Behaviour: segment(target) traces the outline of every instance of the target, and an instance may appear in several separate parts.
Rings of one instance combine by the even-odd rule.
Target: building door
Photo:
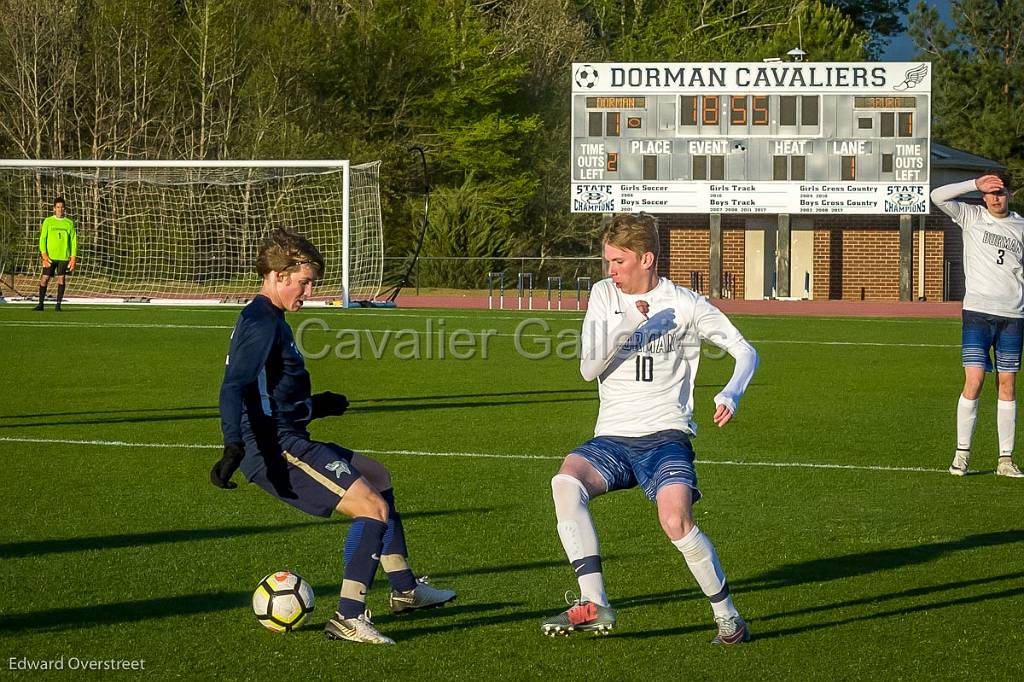
[[[791,231],[790,264],[790,295],[795,298],[813,299],[813,224],[803,226],[798,224],[799,218],[794,218],[794,225]]]
[[[752,229],[748,227],[745,232],[744,300],[760,300],[764,298],[764,241],[765,231],[761,229]]]
[[[748,300],[760,300],[776,296],[776,277],[777,226],[773,218],[751,218],[746,221],[744,265],[744,298]]]

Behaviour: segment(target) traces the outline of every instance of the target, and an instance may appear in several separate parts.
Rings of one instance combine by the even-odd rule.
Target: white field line
[[[580,321],[584,320],[583,311],[562,311],[542,309],[515,311],[498,311],[504,313],[521,313],[517,315],[502,314],[498,315],[487,315],[485,310],[481,310],[479,315],[463,315],[447,314],[446,310],[428,309],[419,313],[413,312],[398,313],[390,311],[359,309],[310,308],[305,310],[318,316],[330,318],[343,317],[377,318],[381,319],[394,318],[479,320],[508,320],[539,319],[555,322]],[[175,313],[203,313],[207,312],[220,313],[226,312],[236,315],[240,306],[219,309],[215,306],[196,308],[181,307],[160,309]],[[109,306],[87,305],[78,305],[70,307],[94,310],[106,310],[123,312],[128,305]],[[47,321],[30,321],[36,324],[47,324]],[[147,304],[139,304],[146,310],[155,310],[151,307],[143,307]],[[293,325],[302,320],[295,319]]]
[[[584,311],[568,307],[569,299],[563,299],[564,306],[562,310],[539,307],[532,310],[509,308],[502,309],[416,308],[387,309],[351,308],[347,309],[334,306],[319,306],[307,308],[307,313],[315,310],[318,315],[392,318],[396,317],[421,318],[429,317],[451,319],[496,319],[519,320],[530,313],[552,314],[551,318],[543,318],[554,321],[582,320]],[[756,318],[768,318],[782,320],[794,318],[856,323],[916,324],[941,323],[960,319],[956,317],[924,317],[832,316],[743,312],[732,312],[729,317]],[[138,310],[172,310],[176,312],[207,312],[220,314],[226,311],[233,314],[243,306],[239,304],[219,303],[207,305],[186,305],[170,307],[143,303],[76,303],[71,299],[71,307],[78,309],[120,311],[127,309]],[[36,299],[32,298],[21,301],[7,301],[15,305],[35,305]],[[475,312],[479,314],[445,314],[453,311]],[[518,313],[514,317],[507,313]]]
[[[888,472],[935,473],[947,473],[946,469],[868,465],[855,465],[820,463],[746,461],[732,460],[714,460],[698,459],[699,464],[756,467],[823,469]],[[52,439],[19,437],[0,437],[0,442],[46,444],[59,444],[114,447],[195,450],[220,450],[224,446],[215,444],[187,443],[148,443],[124,441],[96,440]],[[414,450],[352,448],[357,452],[374,455],[398,455],[436,457],[452,457],[487,459],[535,460],[561,461],[565,456],[547,455],[460,452],[441,452]]]
[[[157,324],[153,323],[96,323],[74,322],[18,321],[0,321],[0,327],[46,327],[180,329],[225,330],[232,330],[234,325]],[[867,341],[834,341],[779,339],[747,339],[753,344],[780,344],[834,346],[930,348],[960,348],[960,344],[871,342]],[[443,333],[452,334],[456,329],[439,328],[430,331],[417,329],[378,329],[345,327],[314,330],[325,334],[333,332],[337,335],[351,333],[373,335],[413,334],[418,336],[427,335],[433,336]],[[513,333],[497,332],[493,330],[467,330],[477,334],[486,334],[493,337],[506,338],[513,338],[517,336]],[[523,334],[517,335],[522,339],[544,339],[559,340],[557,334]]]
[[[95,329],[108,328],[170,329],[208,329],[229,330],[233,329],[233,325],[210,325],[176,324],[138,323],[110,323],[76,322],[72,321],[64,322],[32,321],[26,320],[24,321],[0,321],[0,327],[35,327],[58,328],[62,327]]]

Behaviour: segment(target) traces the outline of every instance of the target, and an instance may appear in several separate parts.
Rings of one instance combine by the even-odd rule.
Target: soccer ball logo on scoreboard
[[[597,85],[599,76],[597,70],[588,63],[579,67],[575,74],[575,82],[577,86],[581,88],[592,89]]]

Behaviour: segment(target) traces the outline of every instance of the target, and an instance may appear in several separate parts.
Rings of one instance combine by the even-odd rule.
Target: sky
[[[883,53],[882,61],[912,61],[916,53],[916,48],[908,34],[904,33],[892,38],[887,48]],[[951,0],[932,0],[925,3],[938,9],[941,18],[951,24]],[[909,7],[913,8],[917,3],[911,2]]]

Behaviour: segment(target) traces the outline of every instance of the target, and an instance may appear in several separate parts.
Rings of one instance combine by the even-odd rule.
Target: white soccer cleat
[[[997,466],[995,475],[1013,478],[1024,478],[1024,474],[1015,463],[1007,458],[1001,458],[1001,460]]]
[[[739,615],[731,617],[716,617],[715,619],[718,629],[716,637],[712,640],[712,644],[721,645],[734,645],[750,641],[750,632],[744,620]]]
[[[451,590],[436,588],[429,584],[428,580],[426,576],[417,579],[417,584],[414,589],[403,592],[393,590],[390,595],[389,602],[392,613],[397,614],[414,610],[432,608],[441,606],[456,599],[457,593]]]
[[[364,613],[352,618],[343,618],[341,614],[336,612],[326,625],[324,630],[325,634],[329,639],[350,641],[363,643],[387,645],[395,644],[394,640],[381,634],[375,627],[370,618],[371,614],[368,610]]]
[[[970,450],[965,450],[957,448],[954,458],[949,468],[949,473],[955,476],[965,476],[968,472],[968,468],[970,460]]]

